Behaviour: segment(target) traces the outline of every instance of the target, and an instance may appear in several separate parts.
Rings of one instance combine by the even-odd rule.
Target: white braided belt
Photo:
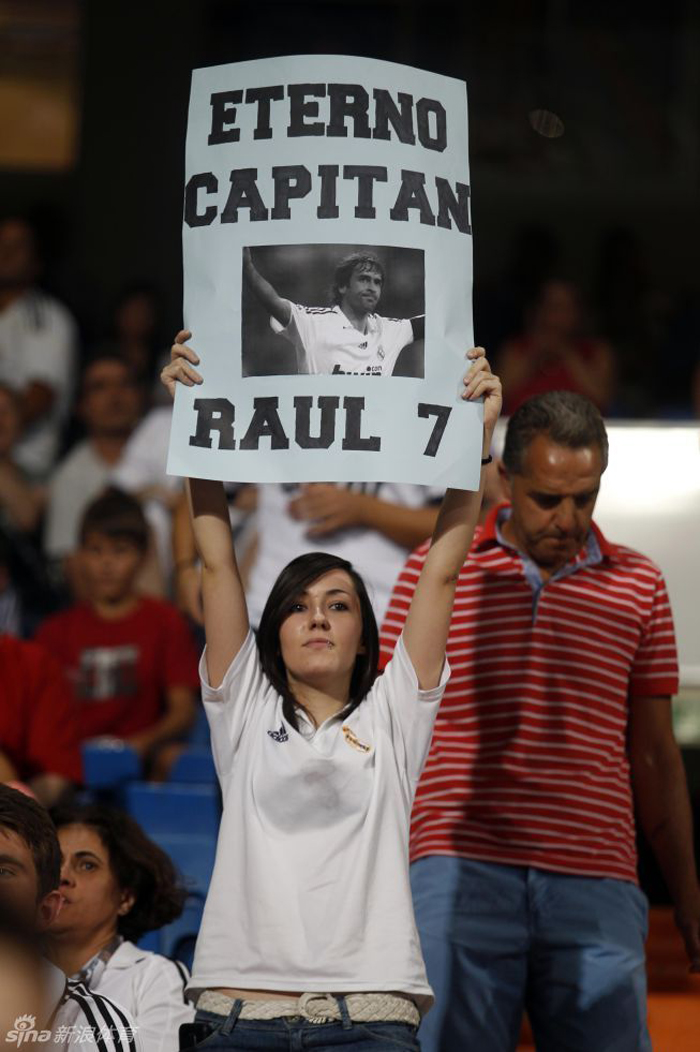
[[[298,998],[279,998],[267,1000],[244,1000],[238,1019],[267,1020],[284,1017],[300,1017],[312,1023],[324,1023],[341,1020],[341,1014],[337,999],[329,993],[306,992]],[[388,993],[356,993],[346,995],[345,999],[350,1019],[354,1022],[401,1022],[417,1027],[420,1022],[420,1014],[414,1002],[406,996]],[[217,992],[208,990],[202,993],[197,1002],[197,1009],[228,1017],[235,999]]]

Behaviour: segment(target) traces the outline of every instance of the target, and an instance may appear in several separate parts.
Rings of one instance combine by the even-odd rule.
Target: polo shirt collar
[[[582,547],[573,559],[553,573],[547,581],[554,582],[572,574],[588,566],[598,565],[602,561],[603,556],[595,534],[590,528]],[[500,509],[496,517],[495,530],[498,543],[503,547],[507,547],[518,555],[522,563],[525,576],[535,591],[543,587],[544,582],[537,564],[526,554],[507,541],[502,532],[502,527],[512,514],[511,506],[507,506]]]
[[[503,502],[490,510],[474,542],[474,551],[479,552],[497,546],[504,547],[511,551],[516,551],[523,557],[519,551],[502,537],[499,525],[511,516],[511,507],[509,503]],[[616,547],[610,543],[596,524],[592,521],[589,534],[584,545],[572,562],[586,565],[591,565],[585,558],[589,540],[592,535],[596,542],[601,557],[600,561],[605,560],[616,561]]]
[[[613,550],[597,527],[592,523],[584,544],[575,557],[544,581],[536,564],[528,555],[522,552],[504,538],[501,525],[511,516],[511,505],[503,504],[493,509],[487,518],[475,546],[475,551],[487,551],[497,546],[512,554],[513,560],[511,566],[519,566],[521,572],[532,590],[532,624],[537,620],[539,602],[544,588],[585,568],[601,564],[605,560],[610,560]]]
[[[295,712],[297,717],[299,733],[309,742],[313,741],[319,732],[324,730],[333,723],[343,719],[347,714],[347,706],[338,712],[328,717],[319,725],[315,725],[302,706],[296,705]]]

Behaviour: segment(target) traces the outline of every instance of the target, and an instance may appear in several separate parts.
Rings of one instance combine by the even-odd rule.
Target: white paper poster
[[[460,81],[397,64],[345,56],[293,56],[194,70],[188,120],[183,234],[185,327],[191,329],[205,384],[177,392],[168,464],[169,473],[239,481],[379,481],[479,487],[483,408],[460,400],[467,348],[472,347],[472,244],[466,85]]]

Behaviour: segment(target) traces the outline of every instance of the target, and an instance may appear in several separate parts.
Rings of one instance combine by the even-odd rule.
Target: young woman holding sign
[[[202,563],[204,616],[207,645],[201,664],[202,687],[224,807],[215,866],[197,945],[189,994],[198,997],[196,1019],[182,1048],[283,1050],[352,1048],[353,1052],[419,1048],[415,1030],[431,999],[413,916],[408,875],[408,835],[411,804],[448,674],[445,651],[457,576],[471,544],[482,492],[447,491],[397,651],[381,677],[377,678],[378,632],[365,587],[349,562],[321,553],[301,556],[286,567],[271,590],[256,640],[249,628],[245,598],[234,556],[223,484],[194,478],[189,483],[193,525]],[[487,453],[501,404],[501,386],[480,349],[474,349],[462,397],[484,399],[484,457]],[[197,354],[185,344],[191,334],[181,331],[161,377],[173,396],[176,384],[200,384]]]

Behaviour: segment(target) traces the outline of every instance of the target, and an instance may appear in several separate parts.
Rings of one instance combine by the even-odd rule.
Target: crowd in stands
[[[94,803],[104,795],[88,785],[83,765],[85,744],[97,741],[131,753],[136,779],[167,783],[181,755],[196,741],[201,712],[198,666],[203,620],[198,556],[182,483],[164,470],[172,409],[157,376],[170,354],[160,335],[157,292],[146,282],[127,286],[115,304],[109,337],[80,347],[81,328],[64,305],[42,290],[37,231],[23,218],[0,221],[0,784],[0,802],[0,854],[29,852],[40,885],[49,959],[76,983],[71,996],[79,1003],[81,983],[126,1007],[142,1029],[145,1050],[173,1050],[178,1025],[194,1018],[182,995],[184,974],[171,962],[137,945],[147,933],[179,917],[188,898],[165,851],[149,840],[128,814]],[[653,287],[641,247],[627,231],[613,231],[603,243],[589,305],[578,285],[561,275],[555,243],[539,230],[525,233],[497,291],[486,288],[476,296],[476,331],[494,339],[493,362],[503,381],[505,413],[511,414],[531,396],[562,389],[585,395],[606,415],[700,417],[700,318],[690,305],[667,302]],[[226,485],[231,527],[253,627],[257,627],[272,584],[292,558],[323,548],[351,562],[365,580],[380,626],[408,554],[432,534],[442,493],[410,484],[280,485]],[[0,959],[13,961],[18,985],[39,966],[0,899]],[[496,464],[488,467],[482,521],[505,498]],[[46,825],[29,797],[53,810],[55,826]],[[67,905],[56,919],[52,898],[59,888]],[[12,1014],[7,997],[0,1005],[1,1026]],[[659,382],[662,356],[669,366]]]

